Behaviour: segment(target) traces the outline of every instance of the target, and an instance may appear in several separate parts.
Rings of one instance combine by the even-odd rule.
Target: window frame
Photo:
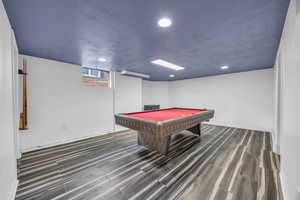
[[[107,88],[112,88],[112,72],[108,70],[106,70],[90,67],[81,67],[81,71],[80,69],[81,75],[82,77],[86,77],[97,78],[101,80],[102,79],[104,79],[104,73],[107,72],[108,74]],[[97,71],[97,75],[92,74],[93,69],[95,71]],[[88,73],[83,73],[83,69],[86,69]],[[83,84],[83,85],[88,86],[88,85]],[[101,77],[102,72],[103,74]],[[105,88],[107,87],[102,86]]]

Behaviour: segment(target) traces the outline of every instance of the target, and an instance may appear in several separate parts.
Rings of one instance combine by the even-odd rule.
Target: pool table
[[[138,131],[138,144],[156,150],[161,153],[167,155],[169,146],[171,135],[180,132],[184,130],[188,130],[196,135],[201,136],[201,122],[206,121],[214,117],[214,110],[204,109],[178,108],[169,108],[167,109],[163,109],[147,111],[127,113],[115,114],[115,119],[116,123],[125,127]]]

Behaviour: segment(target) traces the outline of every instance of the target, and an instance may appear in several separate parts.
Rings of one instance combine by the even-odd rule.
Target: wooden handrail
[[[28,129],[28,110],[27,104],[28,106],[27,97],[27,65],[26,60],[23,59],[23,69],[20,71],[19,69],[19,74],[22,75],[23,79],[22,84],[23,93],[22,104],[22,112],[20,114],[20,119],[19,128],[20,130],[24,130]]]

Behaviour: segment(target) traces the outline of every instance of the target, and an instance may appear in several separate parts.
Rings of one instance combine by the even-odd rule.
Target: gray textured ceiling
[[[224,1],[216,0],[154,0],[150,1],[142,0],[23,0],[3,0],[11,23],[15,31],[20,53],[34,56],[87,66],[96,66],[103,69],[120,70],[124,69],[150,75],[152,80],[170,80],[169,74],[175,74],[175,80],[268,68],[273,66],[289,2],[285,0],[228,0]],[[150,61],[159,58],[163,59],[185,67],[183,71],[175,71],[159,67],[150,63]],[[174,25],[165,29],[158,27],[156,23],[162,17],[168,17],[172,19]],[[229,70],[220,70],[221,65],[229,65]],[[97,59],[104,56],[108,61],[104,63]]]

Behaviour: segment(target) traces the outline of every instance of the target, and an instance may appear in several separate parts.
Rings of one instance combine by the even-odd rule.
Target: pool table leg
[[[168,150],[170,142],[170,137],[172,136],[158,137],[151,134],[146,133],[138,132],[138,144],[141,145],[146,146],[159,152],[162,154],[166,155],[168,152]]]
[[[189,131],[200,136],[201,136],[201,123],[200,123],[195,126],[188,129]]]

